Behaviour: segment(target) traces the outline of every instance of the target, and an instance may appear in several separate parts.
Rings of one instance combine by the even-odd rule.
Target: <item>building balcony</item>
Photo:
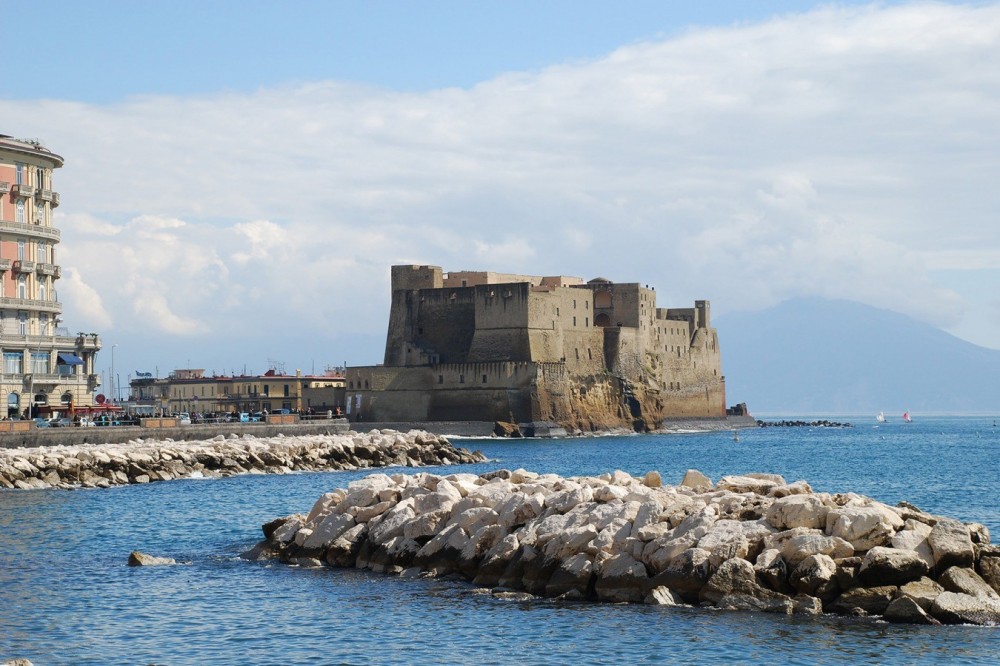
[[[35,272],[36,264],[34,261],[24,260],[15,260],[13,263],[12,270],[16,273],[31,273]]]
[[[56,301],[46,301],[34,299],[10,298],[4,297],[0,299],[0,307],[34,311],[38,312],[61,313],[63,308],[60,303]]]
[[[36,194],[37,198],[42,201],[51,202],[53,198],[53,191],[46,189],[39,189]]]
[[[55,228],[34,224],[27,224],[8,221],[0,221],[0,232],[15,232],[30,237],[58,241],[60,240],[61,234],[60,230]]]
[[[29,198],[35,196],[35,188],[29,185],[21,184],[15,184],[13,187],[13,193],[17,196],[25,198]]]
[[[52,193],[51,207],[58,207],[59,205],[60,200],[59,193],[54,191]]]
[[[39,262],[36,266],[36,270],[38,274],[48,276],[56,276],[58,271],[58,267],[54,264]]]
[[[5,272],[11,270],[12,265],[13,261],[10,259],[0,258],[0,273]]]
[[[10,192],[11,186],[10,182],[4,181],[0,181],[0,195],[6,194]]]
[[[52,335],[31,335],[15,334],[8,332],[0,332],[0,345],[9,351],[18,348],[29,349],[33,351],[46,351],[55,349],[64,350],[77,350],[78,337],[60,334]]]

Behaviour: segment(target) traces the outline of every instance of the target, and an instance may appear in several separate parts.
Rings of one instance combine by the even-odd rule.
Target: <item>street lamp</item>
[[[112,397],[112,402],[117,403],[115,392],[115,366],[114,362],[115,350],[118,344],[113,344],[111,350],[111,375],[109,383],[111,389]]]

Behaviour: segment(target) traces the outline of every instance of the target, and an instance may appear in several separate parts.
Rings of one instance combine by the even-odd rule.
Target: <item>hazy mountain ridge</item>
[[[814,299],[794,299],[767,310],[718,316],[713,323],[719,333],[729,403],[747,402],[752,412],[799,414],[876,414],[879,410],[896,419],[907,409],[914,413],[1000,413],[1000,352],[971,344],[936,328],[900,314],[849,301]]]

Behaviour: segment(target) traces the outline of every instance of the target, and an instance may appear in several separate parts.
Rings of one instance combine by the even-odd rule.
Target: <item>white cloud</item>
[[[219,366],[247,361],[241,350],[277,347],[296,328],[310,332],[311,357],[377,362],[381,344],[362,349],[335,349],[331,341],[362,332],[381,339],[388,306],[388,265],[409,260],[460,269],[607,277],[656,285],[664,307],[710,297],[717,312],[811,294],[859,300],[943,324],[985,304],[976,296],[936,282],[934,268],[960,268],[964,255],[995,266],[990,250],[1000,246],[998,162],[1000,142],[1000,6],[920,4],[895,7],[829,8],[752,25],[688,31],[679,36],[621,48],[604,58],[501,76],[466,90],[401,93],[332,82],[192,98],[139,97],[108,107],[58,101],[0,102],[3,117],[35,119],[31,129],[67,160],[56,181],[62,196],[63,261],[101,289],[111,333],[139,340],[145,335],[185,335]],[[78,305],[64,289],[67,316],[86,316]],[[976,333],[1000,348],[1000,326]]]

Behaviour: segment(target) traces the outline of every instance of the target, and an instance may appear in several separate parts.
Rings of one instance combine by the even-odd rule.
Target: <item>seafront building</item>
[[[59,193],[54,189],[53,172],[63,165],[63,158],[33,140],[20,140],[0,134],[0,347],[3,357],[0,391],[6,403],[5,418],[25,417],[29,411],[44,414],[71,412],[74,408],[93,406],[93,392],[100,384],[94,361],[102,343],[96,333],[71,334],[61,323],[62,306],[55,286],[62,274],[57,259],[57,246],[60,241],[60,230],[53,226],[53,212],[60,202]]]
[[[699,300],[691,308],[658,308],[655,289],[636,283],[616,283],[604,278],[546,277],[474,271],[444,273],[438,266],[404,265],[391,268],[392,293],[384,364],[347,369],[347,412],[352,421],[497,421],[515,423],[549,422],[584,431],[623,427],[645,430],[659,428],[666,419],[725,419],[725,388],[717,331],[711,327],[709,301]]]
[[[257,412],[286,410],[299,413],[314,412],[324,414],[328,411],[341,412],[344,408],[344,375],[333,368],[322,375],[305,375],[298,369],[294,375],[285,375],[272,368],[261,375],[205,375],[204,369],[177,369],[164,378],[138,377],[130,381],[129,407],[142,407],[151,414]]]

